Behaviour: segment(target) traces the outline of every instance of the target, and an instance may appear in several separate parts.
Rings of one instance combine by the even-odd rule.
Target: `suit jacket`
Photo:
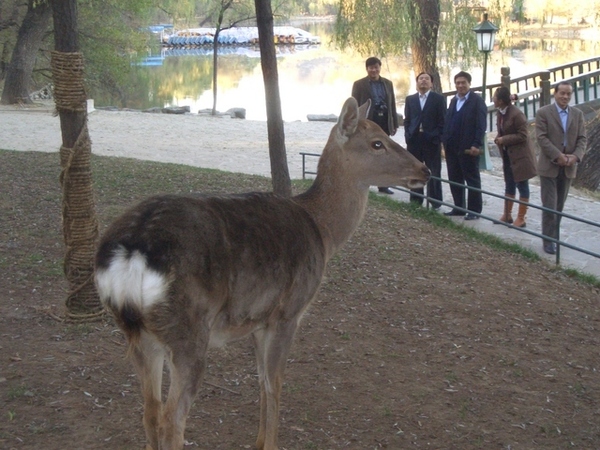
[[[420,129],[422,129],[425,140],[430,143],[436,145],[440,144],[444,128],[444,123],[446,112],[446,102],[445,97],[435,91],[430,91],[423,109],[421,109],[419,93],[407,96],[405,101],[404,118],[404,123],[405,139],[407,144],[412,144]]]
[[[443,137],[442,141],[446,150],[450,148],[455,150],[461,152],[472,147],[482,149],[485,142],[483,142],[486,129],[486,120],[487,108],[481,96],[471,90],[466,100],[461,109],[463,113],[462,121],[459,125],[460,129],[460,134],[457,142],[450,142],[452,118],[456,112],[457,95],[453,98],[448,108],[446,115]]]
[[[552,162],[563,153],[563,144],[565,135],[560,117],[555,104],[551,104],[543,107],[538,110],[535,121],[537,139],[540,149],[537,171],[539,175],[553,178],[558,177],[560,166]],[[581,110],[568,106],[568,113],[565,154],[574,154],[580,162],[586,150],[587,140],[584,117]],[[565,167],[565,177],[570,178],[576,178],[577,165]]]
[[[398,118],[394,90],[392,82],[386,78],[380,77],[380,79],[384,85],[386,93],[386,102],[388,110],[388,129],[392,132],[398,128]],[[357,100],[359,107],[370,99],[371,99],[371,94],[370,79],[368,76],[354,82],[352,89],[352,96]],[[373,120],[375,111],[372,104],[367,118]]]
[[[502,124],[500,127],[500,117],[501,115],[498,111],[498,136],[502,136],[503,146],[508,155],[513,176],[516,182],[527,180],[537,175],[535,154],[529,138],[528,123],[527,119],[523,113],[514,105],[509,105],[502,119]]]

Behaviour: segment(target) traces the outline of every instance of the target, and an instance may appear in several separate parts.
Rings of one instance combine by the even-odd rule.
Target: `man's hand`
[[[479,155],[480,155],[481,151],[476,147],[472,146],[471,148],[464,151],[465,154],[468,155],[475,157]]]

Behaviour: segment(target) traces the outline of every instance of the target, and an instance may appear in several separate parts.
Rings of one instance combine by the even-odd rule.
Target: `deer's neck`
[[[309,190],[293,199],[300,205],[312,216],[318,226],[324,241],[328,259],[332,257],[345,243],[358,227],[364,215],[368,199],[368,186],[349,178],[343,169],[335,163],[329,165],[328,170],[321,170],[324,165],[320,163],[317,177]]]

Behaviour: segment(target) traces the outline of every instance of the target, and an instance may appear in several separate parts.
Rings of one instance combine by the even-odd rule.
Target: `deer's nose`
[[[423,164],[421,169],[423,173],[427,180],[430,178],[431,174],[431,172],[429,168],[424,164]]]

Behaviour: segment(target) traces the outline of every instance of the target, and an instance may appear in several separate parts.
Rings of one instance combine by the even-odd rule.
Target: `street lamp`
[[[488,13],[483,13],[483,20],[476,26],[472,29],[476,34],[478,50],[484,53],[483,79],[482,96],[484,102],[486,97],[486,86],[487,68],[488,54],[493,50],[495,38],[495,35],[499,28],[489,21],[488,20]]]

